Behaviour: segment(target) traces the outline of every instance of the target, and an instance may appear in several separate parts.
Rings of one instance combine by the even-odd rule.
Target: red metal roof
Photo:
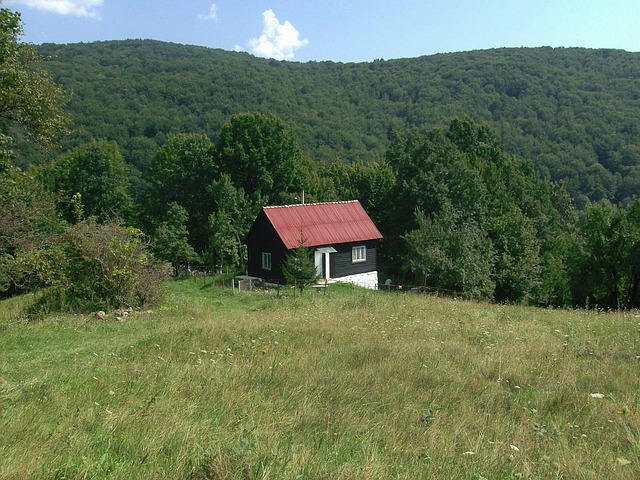
[[[310,247],[378,239],[383,237],[358,200],[340,202],[320,203],[265,207],[263,211],[277,232],[287,249],[297,248],[300,244],[301,234],[304,240],[304,245]]]

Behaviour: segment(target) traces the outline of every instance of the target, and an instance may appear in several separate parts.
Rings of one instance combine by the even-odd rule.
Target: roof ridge
[[[328,202],[316,202],[300,204],[279,205],[265,206],[261,208],[267,209],[286,208],[294,207],[309,206],[324,205],[343,204],[354,203],[359,202],[358,198],[353,200],[336,201]]]

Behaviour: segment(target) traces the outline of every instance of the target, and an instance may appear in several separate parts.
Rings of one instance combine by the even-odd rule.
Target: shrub
[[[36,312],[43,313],[60,310],[81,311],[117,308],[127,306],[140,306],[157,302],[160,294],[159,283],[170,275],[170,267],[156,262],[148,252],[140,230],[114,222],[98,224],[93,220],[87,220],[76,225],[60,236],[45,250],[34,250],[22,252],[17,257],[24,289],[44,288],[43,296],[36,307]]]

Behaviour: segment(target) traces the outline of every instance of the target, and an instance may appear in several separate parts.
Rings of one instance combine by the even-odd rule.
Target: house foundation
[[[350,275],[343,277],[331,279],[334,281],[343,282],[352,284],[366,288],[374,290],[378,290],[378,276],[377,271],[368,272],[359,274]]]

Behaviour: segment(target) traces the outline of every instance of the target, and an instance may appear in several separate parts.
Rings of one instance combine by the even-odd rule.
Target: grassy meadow
[[[174,479],[621,479],[640,478],[640,315],[634,312],[602,313],[491,305],[425,296],[366,291],[346,286],[331,286],[326,294],[309,292],[301,298],[278,297],[272,291],[237,294],[191,280],[169,282],[164,305],[117,320],[112,312],[103,320],[90,316],[51,316],[39,321],[25,321],[19,313],[34,299],[29,296],[0,301],[0,478],[111,479],[169,478]]]

